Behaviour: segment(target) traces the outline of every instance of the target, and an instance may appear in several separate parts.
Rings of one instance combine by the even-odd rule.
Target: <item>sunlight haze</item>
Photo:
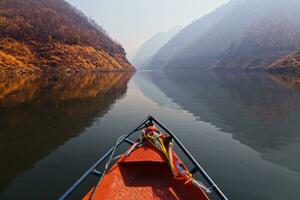
[[[66,0],[84,12],[87,16],[91,17],[99,23],[113,38],[121,43],[127,52],[136,49],[144,42],[158,32],[167,31],[175,26],[184,26],[188,24],[227,2],[229,0],[209,0],[211,1],[203,0],[108,0]]]

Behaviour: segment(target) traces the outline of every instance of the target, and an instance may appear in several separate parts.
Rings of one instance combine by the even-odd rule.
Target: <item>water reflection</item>
[[[150,113],[157,117],[175,132],[196,158],[231,199],[298,199],[300,179],[300,135],[299,131],[300,105],[300,92],[296,86],[297,78],[292,77],[258,74],[238,74],[224,73],[220,74],[192,71],[194,72],[156,72],[148,73],[138,72],[128,84],[131,74],[96,74],[71,76],[31,77],[0,82],[0,146],[1,158],[0,199],[56,199],[88,168],[92,165],[102,152],[106,151],[120,134],[130,129],[146,115]],[[92,186],[88,180],[73,198],[78,199]]]
[[[300,92],[300,75],[280,75],[272,74],[274,75],[269,75],[272,79],[280,84],[281,84],[290,88],[290,89],[299,90]]]
[[[235,139],[259,152],[262,158],[270,162],[280,165],[293,171],[300,172],[300,123],[300,93],[298,89],[299,78],[295,77],[287,77],[254,73],[225,73],[199,72],[195,71],[191,72],[175,72],[169,71],[164,73],[151,73],[147,75],[158,88],[183,109],[188,111],[198,118],[198,120],[207,122],[216,126],[225,132],[231,133]],[[146,94],[150,99],[152,95]],[[157,97],[152,99],[157,102]],[[143,90],[145,93],[149,90]]]
[[[126,92],[127,88],[127,84],[132,75],[127,73],[104,73],[100,74],[80,74],[67,76],[59,75],[45,76],[41,77],[37,76],[30,76],[0,81],[0,150],[1,154],[0,161],[0,169],[1,173],[0,180],[0,191],[4,189],[14,177],[18,176],[27,169],[31,169],[34,163],[48,155],[60,145],[83,132],[86,128],[90,126],[96,117],[100,117],[107,112],[117,99],[120,99]]]

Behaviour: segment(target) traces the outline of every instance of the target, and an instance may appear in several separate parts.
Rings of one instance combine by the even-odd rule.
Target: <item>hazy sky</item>
[[[70,3],[86,13],[86,15],[94,19],[116,40],[120,42],[128,52],[137,48],[145,41],[155,34],[159,32],[167,31],[177,25],[184,26],[206,14],[228,1],[229,0],[66,0]]]

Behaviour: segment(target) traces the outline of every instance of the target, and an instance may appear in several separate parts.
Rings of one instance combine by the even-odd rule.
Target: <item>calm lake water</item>
[[[56,199],[113,144],[116,138],[133,127],[151,113],[174,131],[203,167],[229,198],[233,200],[298,200],[300,195],[300,78],[265,74],[247,73],[218,73],[194,71],[188,72],[174,72],[138,72],[134,74],[114,73],[43,77],[32,76],[0,82],[0,199],[10,200],[19,199],[38,199],[49,200]],[[79,199],[96,180],[90,177],[74,195],[71,199]]]

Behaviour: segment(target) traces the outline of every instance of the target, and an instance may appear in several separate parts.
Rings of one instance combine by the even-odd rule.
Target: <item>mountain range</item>
[[[127,60],[125,56],[125,52],[121,45],[116,42],[96,23],[92,20],[88,18],[81,12],[63,0],[0,0],[0,75],[31,73],[49,71],[59,71],[68,72],[86,70],[108,71],[133,70],[133,68]]]
[[[258,69],[267,70],[292,70],[294,71],[300,69],[299,63],[299,57],[296,52],[300,51],[300,0],[231,0],[226,4],[218,8],[209,14],[195,21],[186,27],[155,53],[146,68],[151,69],[165,69],[169,70],[178,69],[210,69],[223,70],[221,69],[240,70]],[[294,63],[293,67],[289,66],[290,62]]]
[[[172,38],[181,30],[181,27],[179,26],[175,26],[177,27],[174,27],[167,32],[161,32],[156,34],[148,40],[142,44],[140,48],[137,51],[135,55],[132,60],[132,64],[138,69],[140,69],[147,65],[149,60],[151,60],[152,56],[164,45]]]

